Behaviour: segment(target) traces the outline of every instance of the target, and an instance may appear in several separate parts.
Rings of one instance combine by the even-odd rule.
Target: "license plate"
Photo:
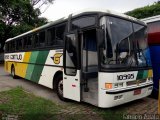
[[[141,89],[136,89],[138,90],[134,90],[134,95],[138,95],[141,94]]]

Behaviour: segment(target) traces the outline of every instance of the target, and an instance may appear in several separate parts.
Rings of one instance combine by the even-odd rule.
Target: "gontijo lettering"
[[[13,54],[11,55],[5,55],[5,59],[18,60],[22,60],[22,55],[20,54]]]

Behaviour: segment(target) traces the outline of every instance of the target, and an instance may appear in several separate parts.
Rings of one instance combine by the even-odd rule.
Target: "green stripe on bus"
[[[25,79],[30,80],[31,80],[31,76],[34,69],[34,66],[36,65],[30,64],[29,64],[27,68],[26,75],[25,74]]]
[[[144,70],[143,77],[143,79],[146,79],[148,76],[148,70]]]
[[[146,79],[148,76],[148,70],[142,70],[137,72],[139,73],[138,74],[136,79]]]
[[[26,74],[25,78],[29,80],[31,80],[31,76],[32,76],[35,65],[34,66],[34,62],[35,64],[39,53],[39,51],[34,51],[33,53],[32,51],[29,61],[29,63],[33,63],[33,64],[29,64],[27,68]]]
[[[145,71],[142,70],[140,71],[138,71],[137,78],[135,79],[142,79],[143,77],[143,72]]]
[[[32,73],[31,80],[37,83],[38,83],[39,80],[42,73],[42,71],[44,67],[44,65],[46,61],[47,57],[49,53],[49,51],[39,51],[39,53],[36,60],[36,64],[43,64],[41,65],[36,65],[35,64],[34,69]]]

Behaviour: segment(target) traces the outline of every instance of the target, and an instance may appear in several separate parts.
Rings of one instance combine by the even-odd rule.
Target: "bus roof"
[[[69,14],[73,16],[72,17],[85,14],[86,13],[100,13],[109,14],[121,17],[134,21],[144,23],[139,20],[135,18],[124,14],[109,10],[101,9],[86,9],[75,13]],[[57,20],[52,21],[44,25],[29,31],[19,35],[12,38],[7,39],[6,42],[8,42],[12,40],[23,36],[34,32],[40,30],[51,26],[64,21],[67,20],[69,15],[67,16]]]
[[[157,16],[154,16],[142,19],[140,20],[146,23],[152,23],[150,22],[160,21],[160,15],[155,15]]]

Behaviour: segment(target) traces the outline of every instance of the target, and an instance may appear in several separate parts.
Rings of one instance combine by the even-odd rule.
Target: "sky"
[[[159,0],[55,0],[52,5],[50,5],[46,11],[45,11],[46,7],[47,6],[43,6],[41,9],[41,12],[45,12],[41,15],[42,17],[46,17],[49,21],[53,21],[57,19],[61,18],[75,12],[90,8],[94,8],[99,9],[99,8],[112,10],[117,12],[122,13],[133,10],[133,9],[141,7],[148,5],[150,5]]]

